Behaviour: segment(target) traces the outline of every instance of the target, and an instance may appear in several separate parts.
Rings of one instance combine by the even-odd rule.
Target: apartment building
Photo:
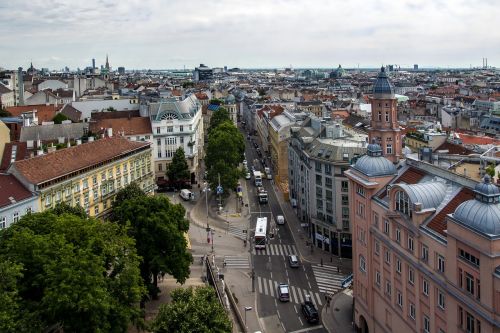
[[[309,235],[313,245],[335,255],[340,254],[344,257],[351,257],[351,236],[350,213],[348,194],[348,180],[344,174],[352,160],[366,153],[366,144],[367,136],[344,128],[338,123],[321,119],[312,115],[299,126],[291,128],[290,144],[288,149],[289,189],[292,202],[300,219],[304,222],[303,226],[309,228]]]
[[[468,177],[455,174],[432,164],[408,157],[402,162],[398,158],[401,147],[397,144],[392,150],[384,149],[375,140],[376,136],[370,133],[375,138],[365,154],[345,173],[349,180],[349,200],[353,230],[354,322],[359,332],[470,332],[500,332],[500,189],[487,177],[480,183]],[[393,88],[382,73],[377,80],[384,80],[374,87],[385,87],[382,92],[375,89],[372,104],[385,104],[381,97],[390,103]],[[377,123],[372,120],[372,131],[378,132],[385,127],[385,138],[392,137],[392,142],[397,142],[396,138],[399,132],[388,124]],[[387,119],[388,123],[396,114],[390,114]],[[371,117],[379,117],[375,111]]]
[[[39,210],[43,211],[54,207],[57,203],[64,202],[72,206],[81,205],[90,216],[101,217],[108,215],[113,200],[118,190],[132,182],[136,182],[147,193],[153,193],[155,184],[152,166],[152,150],[149,142],[134,142],[122,137],[112,137],[86,143],[27,159],[13,162],[7,171],[18,179],[28,190],[37,194]]]

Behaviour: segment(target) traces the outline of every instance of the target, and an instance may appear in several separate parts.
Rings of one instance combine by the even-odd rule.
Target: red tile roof
[[[447,153],[451,154],[464,155],[469,155],[474,153],[475,152],[471,150],[466,148],[462,145],[460,145],[448,142],[444,142],[443,144],[436,148],[436,151],[441,150],[446,150],[450,151]]]
[[[467,144],[472,145],[476,144],[477,145],[482,145],[493,144],[498,145],[500,144],[500,140],[495,139],[493,138],[482,136],[477,136],[460,133],[459,132],[460,139],[461,139],[463,144]]]
[[[207,95],[205,95],[207,94],[202,92],[199,92],[195,93],[196,98],[199,100],[207,100],[209,99]]]
[[[10,165],[13,157],[17,161],[29,158],[30,154],[27,148],[27,142],[11,142],[5,144],[4,150],[0,166],[0,171],[6,171]],[[15,152],[15,156],[12,156],[12,149],[14,145],[16,147]]]
[[[464,187],[460,191],[454,198],[450,200],[446,206],[438,212],[434,218],[426,225],[433,230],[444,236],[446,236],[445,232],[443,231],[447,229],[447,221],[446,216],[454,212],[459,205],[463,202],[474,198],[474,194],[472,190]]]
[[[20,183],[13,175],[7,174],[0,174],[0,207],[4,207],[12,204],[13,203],[22,201],[33,196],[33,194]]]
[[[412,167],[409,167],[406,171],[396,178],[392,183],[395,184],[401,183],[412,184],[417,184],[425,175],[426,174],[422,171]],[[387,190],[386,188],[377,196],[380,198],[384,198],[387,194]]]
[[[19,117],[22,113],[37,110],[37,116],[40,124],[44,122],[52,121],[53,117],[55,116],[57,111],[63,107],[63,105],[56,106],[54,105],[49,105],[42,104],[38,105],[18,106],[11,107],[7,107],[6,110],[11,113],[13,117]]]
[[[106,128],[112,128],[115,135],[123,132],[123,135],[139,135],[152,134],[151,121],[146,117],[132,117],[128,118],[101,119],[90,122],[90,132],[99,134],[103,133]]]
[[[59,150],[55,152],[20,161],[14,162],[8,171],[14,169],[18,171],[20,175],[33,184],[39,184],[50,180],[100,163],[130,152],[148,147],[151,143],[145,142],[131,141],[122,137],[114,137],[103,139],[64,149]]]

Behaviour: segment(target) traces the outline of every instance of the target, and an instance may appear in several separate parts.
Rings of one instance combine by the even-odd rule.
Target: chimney
[[[82,140],[81,139],[77,139],[76,142],[77,145],[81,145],[82,144]]]
[[[106,129],[107,131],[107,136],[111,138],[113,136],[113,132],[112,128],[108,128]]]
[[[19,67],[18,70],[18,88],[19,100],[19,104],[17,104],[21,106],[24,105],[24,81],[23,76],[22,67]]]

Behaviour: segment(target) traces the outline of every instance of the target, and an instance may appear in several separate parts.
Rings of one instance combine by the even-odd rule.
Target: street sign
[[[353,280],[353,274],[350,274],[349,276],[344,279],[341,283],[341,287],[343,288],[347,288],[352,284]]]
[[[216,188],[217,194],[222,194],[223,193],[223,189],[221,185],[217,186],[217,190]]]

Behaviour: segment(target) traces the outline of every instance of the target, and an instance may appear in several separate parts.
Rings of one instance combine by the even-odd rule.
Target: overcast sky
[[[500,67],[500,5],[498,0],[243,0],[17,0],[0,0],[0,67],[9,68],[28,67],[31,59],[35,67],[57,69],[67,66],[73,69],[89,66],[93,57],[98,65],[104,64],[107,53],[112,67],[124,66],[128,69],[192,68],[202,63],[212,67],[296,67],[337,67],[339,63],[344,67],[376,67],[387,64],[453,67],[482,66],[482,57],[488,57],[488,65]]]

